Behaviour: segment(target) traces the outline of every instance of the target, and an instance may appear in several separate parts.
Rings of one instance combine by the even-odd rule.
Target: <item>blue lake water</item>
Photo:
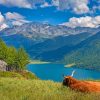
[[[81,79],[100,79],[100,72],[99,71],[89,70],[77,68],[73,67],[75,68],[65,68],[63,64],[31,64],[29,65],[28,65],[27,69],[32,72],[36,74],[40,79],[45,80],[51,80],[61,82],[63,79],[63,74],[66,75],[71,75],[72,71],[75,70],[76,70],[75,75],[74,73],[74,78]]]

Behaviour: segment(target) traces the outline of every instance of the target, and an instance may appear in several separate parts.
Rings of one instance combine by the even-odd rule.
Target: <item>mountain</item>
[[[20,48],[18,47],[22,46],[26,49],[28,49],[33,43],[34,45],[34,41],[31,39],[24,36],[20,34],[13,34],[15,35],[5,36],[0,36],[6,43],[7,45],[11,46],[12,45],[17,48]]]
[[[8,45],[12,45],[16,47],[16,48],[20,48],[18,47],[23,46],[30,55],[31,58],[34,59],[40,59],[48,61],[54,61],[62,59],[66,53],[67,52],[71,50],[72,49],[74,48],[72,47],[78,44],[82,41],[89,37],[90,35],[91,37],[91,33],[80,33],[80,34],[65,36],[61,36],[55,37],[51,39],[47,39],[43,41],[39,42],[34,41],[32,38],[28,38],[24,36],[21,34],[16,34],[8,36],[2,36],[2,38],[7,44]]]
[[[90,69],[88,68],[95,69],[99,69],[100,71],[100,61],[99,63],[100,59],[100,32],[98,32],[98,33],[90,37],[82,42],[76,46],[77,49],[76,50],[72,50],[69,54],[66,55],[64,59],[64,63],[68,64],[73,63],[75,63],[78,67],[82,67],[86,68]]]
[[[42,52],[39,52],[41,53],[37,55],[36,58],[40,58],[44,60],[51,61],[57,61],[62,59],[66,53],[68,53],[72,50],[73,50],[76,45],[80,43],[84,40],[91,36],[91,33],[79,33],[81,34],[72,35],[61,37],[62,36],[58,37],[57,37],[53,39],[48,41],[48,40],[44,42],[37,45],[33,46],[33,49],[31,50],[40,50],[38,51],[42,50]],[[34,47],[36,46],[37,48]]]
[[[34,22],[36,23],[27,23],[20,26],[14,26],[10,28],[7,28],[1,31],[0,30],[0,35],[7,36],[17,34],[21,34],[26,37],[31,38],[32,38],[32,39],[37,41],[38,38],[38,40],[41,39],[39,40],[46,38],[48,39],[49,37],[49,39],[52,38],[59,36],[67,36],[73,34],[73,35],[81,33],[86,32],[93,34],[97,33],[99,29],[100,28],[84,28],[86,27],[82,28],[81,27],[73,28],[72,28],[60,25],[55,25],[57,26],[46,24],[38,23]]]
[[[20,26],[16,26],[9,28],[3,29],[5,30],[0,31],[0,36],[8,45],[12,45],[16,47],[17,48],[21,46],[23,46],[30,55],[31,58],[34,59],[38,59],[50,61],[57,61],[63,59],[66,54],[70,52],[74,49],[75,49],[77,45],[81,43],[83,41],[100,31],[100,27],[96,28],[85,28],[83,27],[71,28],[64,26],[60,25],[54,26],[53,25],[37,23],[36,22],[34,23],[30,23],[24,24]]]

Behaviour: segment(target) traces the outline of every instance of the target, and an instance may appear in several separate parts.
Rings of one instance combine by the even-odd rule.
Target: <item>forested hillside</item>
[[[64,59],[64,63],[68,64],[73,63],[74,63],[77,65],[75,66],[87,68],[98,69],[100,70],[100,32],[97,33],[97,34],[89,38],[78,45],[77,44],[77,49],[72,51],[72,52],[66,55]]]

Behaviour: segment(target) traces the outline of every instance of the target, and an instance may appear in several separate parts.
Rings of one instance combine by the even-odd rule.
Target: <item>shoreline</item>
[[[81,67],[77,67],[75,63],[71,63],[73,64],[63,64],[65,68],[76,68],[88,70],[92,70],[93,71],[94,70],[98,72],[99,71],[100,73],[100,69],[90,68]],[[31,59],[29,64],[62,64],[60,63],[55,63],[43,61],[38,60],[34,60],[32,61]]]
[[[41,61],[37,60],[33,60],[32,62],[31,60],[29,64],[47,64],[52,62]]]

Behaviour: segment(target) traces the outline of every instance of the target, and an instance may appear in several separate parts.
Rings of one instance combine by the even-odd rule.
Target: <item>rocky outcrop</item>
[[[7,63],[1,60],[0,61],[0,71],[6,71],[7,67]]]

